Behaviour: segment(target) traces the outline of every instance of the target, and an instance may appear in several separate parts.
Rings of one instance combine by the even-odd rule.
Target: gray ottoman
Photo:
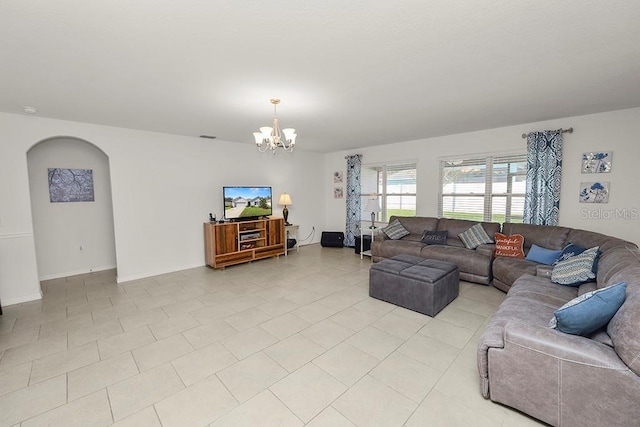
[[[370,271],[369,296],[430,316],[434,316],[459,295],[459,271],[457,265],[449,262],[429,259],[408,255],[398,255],[372,265]]]

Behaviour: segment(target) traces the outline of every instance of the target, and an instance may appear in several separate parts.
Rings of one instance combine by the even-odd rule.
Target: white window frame
[[[498,164],[520,162],[526,162],[527,158],[526,153],[517,152],[519,153],[472,155],[461,156],[456,159],[440,159],[439,166],[438,211],[438,217],[444,217],[444,197],[483,197],[483,221],[488,222],[497,222],[492,219],[493,214],[492,209],[493,199],[498,197],[505,198],[505,222],[511,222],[511,210],[513,198],[524,198],[526,193],[512,193],[512,184],[511,177],[524,176],[526,181],[526,171],[515,173],[508,171],[506,180],[507,184],[507,192],[503,193],[493,193],[493,168],[494,164]],[[443,190],[445,168],[449,163],[456,166],[467,165],[471,166],[484,164],[485,168],[485,188],[484,193],[444,193]]]
[[[363,189],[361,191],[361,221],[370,221],[370,212],[365,212],[367,200],[373,197],[377,197],[380,203],[381,211],[376,214],[376,222],[387,223],[389,218],[388,213],[387,198],[390,196],[413,196],[416,201],[416,213],[417,211],[417,178],[418,160],[409,160],[407,161],[400,161],[385,163],[363,164],[361,169],[374,169],[379,168],[378,174],[382,175],[380,192],[368,192]],[[416,188],[415,192],[391,193],[387,193],[387,172],[389,168],[394,168],[399,166],[408,166],[407,169],[414,169],[416,172]]]

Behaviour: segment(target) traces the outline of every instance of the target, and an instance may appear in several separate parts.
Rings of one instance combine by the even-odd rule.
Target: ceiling
[[[289,0],[1,0],[0,5],[0,111],[22,114],[24,105],[38,108],[38,116],[192,136],[213,135],[222,140],[253,144],[252,132],[271,122],[273,110],[269,98],[282,98],[278,111],[281,126],[297,128],[297,148],[322,153],[640,106],[640,2],[625,0],[533,0],[529,1],[485,0],[333,0],[311,1]]]

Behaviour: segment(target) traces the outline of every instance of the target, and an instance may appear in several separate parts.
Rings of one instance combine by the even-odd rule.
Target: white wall
[[[115,245],[113,221],[113,212],[108,157],[90,143],[71,138],[55,138],[42,142],[31,148],[27,154],[33,223],[39,278],[43,280],[108,269],[116,267]],[[91,169],[94,183],[94,202],[50,203],[48,180],[48,168],[60,168]]]
[[[108,156],[110,167],[118,280],[123,281],[203,265],[204,257],[202,223],[208,219],[208,213],[223,214],[221,189],[223,185],[272,185],[275,199],[284,191],[291,193],[290,221],[300,225],[300,237],[306,237],[314,226],[317,231],[323,228],[325,215],[320,203],[324,189],[322,181],[324,155],[300,150],[293,153],[279,153],[275,156],[257,152],[253,145],[172,135],[26,116],[0,113],[0,168],[3,178],[0,182],[0,300],[6,305],[32,299],[40,293],[37,272],[29,191],[26,153],[36,143],[54,137],[63,136],[82,139],[96,146]],[[281,207],[274,206],[274,215],[281,216]],[[317,232],[313,243],[320,240]]]
[[[410,160],[418,160],[418,178],[417,216],[437,216],[439,159],[443,157],[454,157],[468,154],[526,152],[526,140],[521,138],[521,134],[533,131],[574,127],[573,134],[564,134],[563,165],[560,225],[595,231],[619,237],[640,244],[640,199],[637,188],[640,177],[637,166],[640,159],[640,145],[637,141],[640,134],[640,108],[567,118],[414,141],[333,153],[327,156],[325,176],[331,176],[334,171],[345,170],[344,155],[363,153],[363,164],[369,164]],[[606,174],[581,174],[581,153],[591,151],[613,151],[613,172]],[[611,182],[609,203],[598,205],[579,203],[578,195],[580,182],[598,180]],[[327,180],[325,184],[325,195],[327,202],[327,227],[336,230],[344,230],[345,212],[344,200],[334,199],[332,189],[335,185]]]
[[[333,199],[333,171],[345,171],[345,154],[362,153],[364,163],[418,160],[418,215],[435,216],[437,212],[438,160],[443,157],[492,152],[525,152],[525,141],[519,136],[526,131],[574,127],[573,135],[565,134],[563,184],[560,224],[602,232],[640,243],[640,229],[637,216],[625,218],[615,212],[640,208],[636,189],[638,178],[636,164],[640,158],[640,146],[636,142],[640,129],[640,108],[568,118],[328,154],[320,154],[298,150],[292,154],[259,154],[252,144],[242,144],[25,116],[0,113],[0,218],[0,300],[5,305],[31,300],[40,296],[33,232],[26,153],[34,145],[43,140],[60,136],[78,138],[92,143],[108,156],[110,165],[116,254],[119,281],[125,281],[204,264],[202,222],[207,220],[209,212],[222,213],[222,185],[272,185],[275,199],[284,191],[291,193],[290,221],[300,225],[300,237],[306,237],[315,226],[316,232],[313,242],[318,242],[321,230],[344,230],[345,199]],[[597,179],[611,181],[610,204],[594,206],[577,203],[579,182]],[[580,170],[581,152],[597,150],[613,151],[613,172],[605,175],[581,175]],[[276,205],[273,214],[280,215],[282,210]]]

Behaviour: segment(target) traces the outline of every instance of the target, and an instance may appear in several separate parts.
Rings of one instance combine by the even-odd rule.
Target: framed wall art
[[[91,169],[75,169],[53,168],[48,168],[48,180],[50,199],[50,203],[69,202],[94,202],[94,197],[93,173]]]
[[[335,187],[334,190],[334,198],[337,199],[342,199],[343,197],[343,187]]]
[[[580,203],[608,203],[609,199],[610,187],[610,182],[600,182],[584,182],[580,183],[580,193],[579,198]]]
[[[612,164],[612,152],[587,152],[582,154],[582,173],[607,173],[611,172]]]

